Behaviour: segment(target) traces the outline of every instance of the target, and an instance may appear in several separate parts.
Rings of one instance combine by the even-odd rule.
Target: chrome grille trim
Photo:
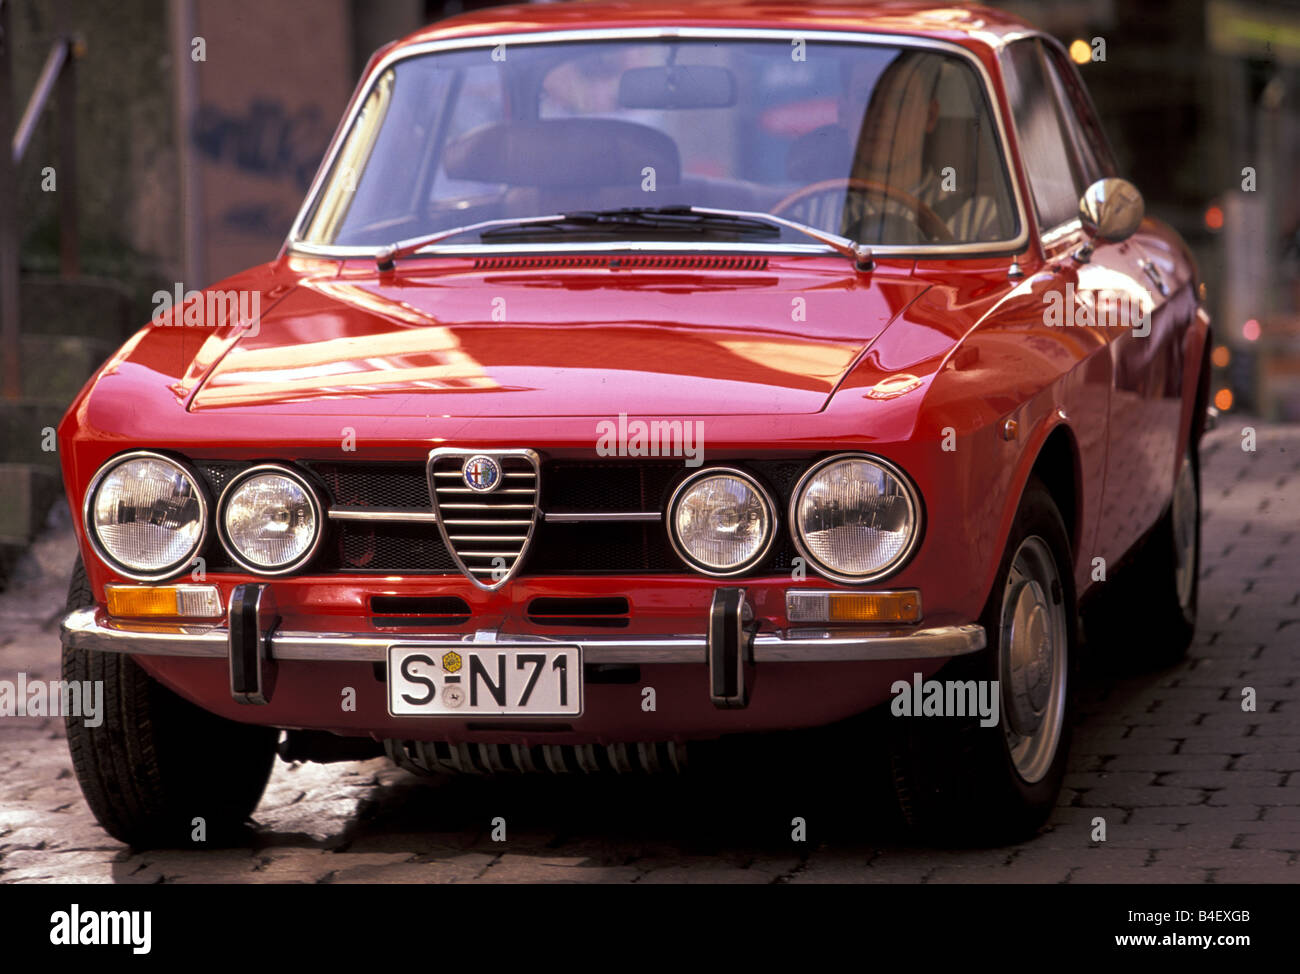
[[[517,479],[526,478],[535,479],[535,475],[529,472],[521,471],[505,472],[504,476]],[[458,478],[462,475],[455,471],[440,471],[435,473],[435,477],[448,478]],[[475,451],[477,453],[484,451]]]
[[[531,449],[481,450],[441,447],[431,450],[427,463],[428,482],[437,523],[445,546],[464,575],[480,588],[491,591],[505,585],[521,567],[540,516],[541,464],[539,455]],[[467,460],[478,455],[488,456],[500,466],[501,484],[491,491],[474,491],[464,482],[463,471]],[[504,487],[506,481],[531,481],[528,487]],[[482,566],[482,559],[502,559],[505,564]],[[530,503],[514,503],[523,496],[530,496]],[[463,500],[466,493],[478,496],[476,501]],[[458,530],[465,527],[483,529],[468,533]],[[516,529],[525,527],[523,535]]]
[[[440,519],[440,523],[447,525],[495,526],[523,526],[532,524],[532,521],[515,519],[511,520],[477,519]]]
[[[370,521],[436,523],[438,519],[437,514],[433,512],[413,511],[409,510],[349,507],[332,507],[328,512],[328,519],[335,521]]]
[[[526,510],[533,511],[537,504],[498,504],[453,502],[445,503],[439,502],[439,509],[500,510]],[[444,488],[438,488],[435,495],[449,492]]]
[[[468,488],[439,487],[439,492],[445,494],[459,494],[476,495],[481,493]],[[535,488],[505,488],[492,492],[495,494],[526,494],[530,495],[535,493]]]
[[[663,518],[662,512],[579,512],[577,513],[546,513],[543,518],[549,523],[567,523],[601,521],[612,522],[660,522]]]

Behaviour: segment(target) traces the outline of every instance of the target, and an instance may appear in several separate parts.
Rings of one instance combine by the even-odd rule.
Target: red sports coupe
[[[1057,41],[993,9],[827,3],[565,4],[500,8],[443,21],[373,55],[280,255],[157,314],[87,384],[58,428],[62,469],[81,544],[62,633],[66,679],[104,681],[103,724],[68,721],[70,749],[86,799],[107,832],[134,845],[184,841],[200,817],[209,831],[239,827],[255,809],[275,758],[327,760],[381,753],[420,772],[639,772],[677,769],[694,741],[836,724],[880,727],[903,815],[921,829],[1002,839],[1033,832],[1055,804],[1068,753],[1082,604],[1134,561],[1142,608],[1127,624],[1153,658],[1176,659],[1194,632],[1199,551],[1198,441],[1204,426],[1209,323],[1188,249],[1121,176],[1079,75]]]

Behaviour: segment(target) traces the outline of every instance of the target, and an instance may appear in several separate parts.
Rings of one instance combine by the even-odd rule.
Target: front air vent
[[[611,266],[615,268],[630,269],[728,270],[737,270],[760,271],[767,269],[769,259],[762,257],[749,257],[717,255],[661,256],[653,255],[637,255],[611,258]]]
[[[538,519],[538,501],[540,494],[540,466],[537,454],[531,450],[481,451],[440,448],[432,452],[428,465],[428,478],[441,532],[447,547],[464,573],[483,589],[492,590],[504,585],[520,565]]]
[[[540,626],[574,626],[616,628],[626,628],[629,624],[629,601],[624,597],[537,597],[529,603],[527,611],[530,622]]]
[[[610,258],[601,256],[569,256],[523,257],[497,257],[479,258],[474,261],[473,269],[477,271],[506,270],[556,269],[608,269]]]
[[[466,600],[455,597],[373,596],[370,601],[373,623],[377,627],[393,628],[400,627],[426,627],[462,625],[470,620],[471,609]]]
[[[641,269],[654,270],[710,270],[733,271],[766,271],[769,259],[763,257],[720,255],[662,255],[558,256],[539,257],[519,256],[487,257],[476,259],[473,266],[475,271],[518,270],[588,269],[629,270]]]

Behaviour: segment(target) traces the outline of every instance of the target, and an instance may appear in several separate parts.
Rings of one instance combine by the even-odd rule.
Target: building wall
[[[349,0],[204,0],[195,4],[195,30],[205,43],[206,62],[191,59],[184,65],[196,82],[197,104],[187,132],[186,160],[199,183],[202,258],[197,267],[204,285],[276,256],[327,146],[353,86]]]
[[[167,41],[165,0],[118,0],[108,5],[81,0],[66,5],[69,23],[85,39],[85,53],[77,62],[78,203],[85,269],[134,281],[175,275],[179,217],[176,205],[177,169],[171,96],[171,64]],[[57,165],[53,137],[53,111],[47,112],[17,173],[19,222],[24,269],[49,272],[57,268],[57,196],[42,189],[44,167]],[[58,29],[59,5],[45,0],[13,0],[11,21],[15,37],[15,122],[22,112]]]

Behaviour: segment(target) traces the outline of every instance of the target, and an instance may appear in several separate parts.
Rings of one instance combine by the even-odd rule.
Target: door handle
[[[1144,258],[1139,261],[1139,264],[1162,296],[1167,297],[1169,294],[1169,288],[1161,272],[1158,267],[1153,261]]]

